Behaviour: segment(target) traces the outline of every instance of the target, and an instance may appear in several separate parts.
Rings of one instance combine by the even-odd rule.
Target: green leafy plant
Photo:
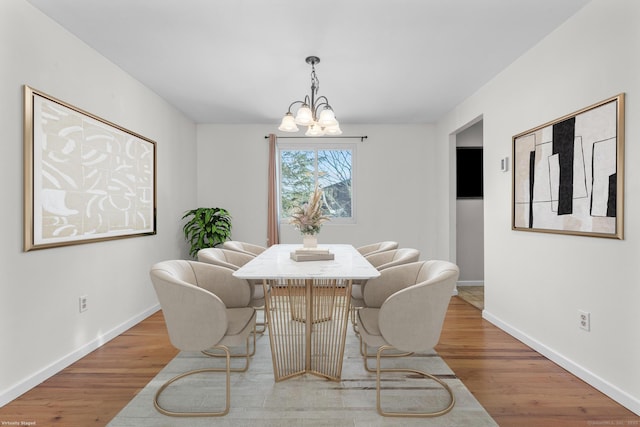
[[[186,212],[182,219],[189,218],[188,222],[184,223],[183,230],[185,238],[190,245],[190,255],[195,259],[200,249],[214,247],[230,239],[231,233],[231,215],[226,209],[217,208],[198,208]]]

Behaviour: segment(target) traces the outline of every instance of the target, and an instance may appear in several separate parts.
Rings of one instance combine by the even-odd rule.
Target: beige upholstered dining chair
[[[451,389],[444,381],[426,372],[414,369],[388,368],[381,368],[381,358],[386,350],[396,350],[411,353],[430,351],[435,347],[439,340],[445,316],[459,273],[458,267],[451,262],[438,260],[416,262],[388,268],[382,271],[379,277],[369,280],[364,291],[365,306],[357,311],[357,319],[359,334],[363,344],[365,370],[376,373],[376,394],[377,410],[381,415],[388,416],[426,417],[443,415],[451,410],[455,403],[455,398]],[[449,396],[449,403],[444,409],[430,412],[386,411],[382,409],[381,398],[381,372],[407,372],[421,375],[435,381],[446,390]],[[367,347],[377,347],[375,370],[369,368]]]
[[[203,262],[207,262],[236,270],[240,267],[252,260],[255,256],[234,250],[226,249],[215,247],[217,248],[207,248],[199,250],[197,254],[198,261]]]
[[[223,352],[226,362],[225,368],[210,368],[191,370],[176,376],[163,384],[154,396],[154,405],[159,412],[172,416],[221,416],[229,413],[230,403],[230,374],[232,370],[230,364],[231,353],[228,347],[245,346],[245,353],[236,356],[246,358],[245,368],[238,371],[247,371],[250,361],[249,338],[252,334],[254,338],[253,346],[255,352],[255,332],[256,311],[250,304],[251,285],[244,281],[233,277],[228,269],[195,261],[177,260],[170,260],[157,263],[150,269],[150,276],[162,309],[171,343],[176,348],[183,351],[197,351],[213,356],[212,351]],[[170,410],[160,404],[159,400],[162,393],[168,386],[181,379],[191,375],[210,372],[226,372],[226,397],[224,409],[217,411],[189,412]]]
[[[405,264],[418,261],[420,257],[420,252],[418,249],[410,248],[401,248],[386,251],[373,253],[364,257],[374,266],[374,267],[380,271],[393,266]],[[355,308],[364,306],[363,293],[367,281],[354,281],[352,285],[351,300],[351,307]]]
[[[255,256],[238,251],[218,248],[206,248],[198,251],[197,256],[198,261],[220,266],[233,270],[238,270],[239,268],[255,258]],[[247,281],[252,285],[251,302],[251,306],[258,308],[263,308],[265,304],[265,287],[260,279]],[[256,332],[261,333],[265,332],[266,322],[266,315],[265,322],[257,322],[261,328]],[[267,284],[266,290],[268,293],[270,289]]]
[[[379,270],[382,270],[397,265],[418,261],[420,256],[420,252],[418,249],[410,248],[401,248],[369,254],[364,257],[375,267]]]
[[[364,256],[378,252],[381,252],[390,250],[397,249],[399,246],[398,242],[392,241],[384,241],[370,244],[362,246],[356,248],[360,253],[360,254]]]
[[[265,251],[266,247],[258,245],[240,241],[225,241],[222,245],[223,249],[231,250],[251,255],[255,257]]]

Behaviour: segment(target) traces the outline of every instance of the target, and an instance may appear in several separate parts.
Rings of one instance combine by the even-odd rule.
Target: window
[[[355,144],[351,144],[303,143],[285,144],[279,143],[280,210],[280,220],[286,220],[289,216],[291,209],[306,202],[317,184],[324,192],[324,209],[326,214],[331,217],[331,221],[340,223],[353,222],[354,218],[353,193],[353,181]]]

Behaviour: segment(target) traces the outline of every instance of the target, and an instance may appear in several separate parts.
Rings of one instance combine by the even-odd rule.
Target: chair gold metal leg
[[[164,383],[156,393],[154,397],[154,406],[159,412],[165,415],[179,417],[198,417],[221,416],[228,414],[230,407],[230,353],[227,347],[223,346],[214,347],[225,352],[226,358],[226,369],[215,368],[192,370],[174,377],[168,381]],[[224,410],[220,411],[206,412],[180,412],[167,409],[161,406],[159,402],[159,398],[162,393],[168,386],[177,381],[188,376],[201,373],[207,373],[210,372],[226,372],[226,401]]]
[[[350,317],[352,325],[352,328],[356,336],[359,336],[359,334],[357,322],[357,310],[361,307],[356,307],[352,305],[350,307]]]
[[[376,379],[376,398],[377,410],[380,415],[390,417],[410,417],[414,418],[423,417],[435,417],[443,415],[451,411],[455,404],[455,397],[449,385],[440,379],[431,374],[419,370],[395,368],[387,368],[383,369],[380,367],[382,354],[385,350],[394,349],[392,346],[382,346],[377,350]],[[441,385],[448,393],[450,400],[448,405],[444,408],[440,410],[431,412],[388,412],[383,410],[381,406],[381,372],[402,372],[418,374],[434,381]],[[366,357],[365,364],[366,366]]]
[[[369,355],[367,352],[367,346],[363,342],[362,338],[360,336],[360,352],[364,359],[365,370],[373,373],[377,370],[368,367],[367,360],[369,358],[373,358],[377,356],[373,355]],[[410,356],[414,354],[414,352],[405,352],[403,353],[399,353],[382,355],[381,357],[387,358],[388,357],[406,357]]]
[[[239,354],[230,354],[230,358],[246,358],[245,366],[242,368],[232,368],[230,372],[245,372],[249,369],[250,359],[255,353],[256,347],[256,334],[254,330],[247,338],[246,347],[245,353]],[[211,348],[200,352],[210,357],[227,357],[226,354],[215,353],[210,350],[221,349],[221,346]],[[251,352],[249,352],[250,346],[250,337],[253,337],[253,348]]]
[[[257,322],[256,325],[261,327],[260,329],[256,328],[255,333],[258,334],[263,334],[266,332],[267,328],[267,317],[265,312],[264,319],[265,319],[264,322]],[[263,307],[259,308],[259,309],[264,311],[266,309]]]
[[[367,358],[369,357],[367,353],[367,347],[364,343],[361,336],[359,336],[360,352],[360,353],[363,357],[364,365],[366,371],[371,372],[375,372],[375,370],[370,369],[368,366],[367,362]]]
[[[262,310],[264,313],[264,322],[259,322],[255,324],[262,327],[259,329],[256,328],[256,333],[260,334],[264,334],[267,330],[268,324],[268,317],[266,313],[267,308],[266,305],[266,299],[269,298],[270,287],[267,280],[265,279],[262,284],[265,300],[265,304],[261,307],[256,307],[257,310]]]

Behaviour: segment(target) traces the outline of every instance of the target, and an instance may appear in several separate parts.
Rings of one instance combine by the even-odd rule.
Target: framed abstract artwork
[[[25,85],[24,90],[24,251],[122,238],[156,234],[156,143],[144,137]]]
[[[624,163],[624,94],[620,94],[553,121],[519,134],[513,137],[512,196],[512,230],[543,232],[623,239]]]

